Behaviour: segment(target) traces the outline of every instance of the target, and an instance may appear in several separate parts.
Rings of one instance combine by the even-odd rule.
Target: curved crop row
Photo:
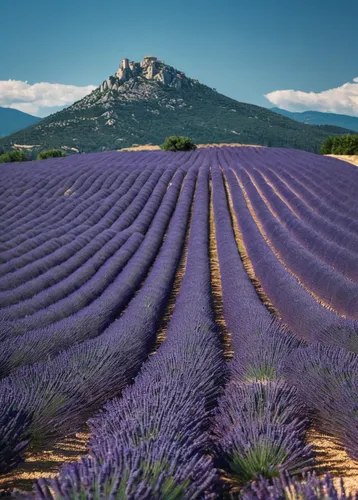
[[[277,259],[263,238],[251,215],[235,175],[230,169],[225,170],[225,174],[228,181],[236,216],[247,251],[256,274],[265,291],[278,311],[283,321],[297,337],[312,341],[317,332],[339,321],[339,316],[321,305],[312,297],[282,265]]]
[[[124,273],[121,272],[126,265],[139,248],[143,240],[143,235],[134,232],[129,238],[127,234],[121,234],[119,248],[110,260],[108,259],[95,275],[90,279],[79,289],[62,298],[53,304],[43,309],[38,310],[31,315],[22,314],[20,318],[13,321],[8,321],[6,315],[2,316],[5,320],[1,321],[0,334],[0,339],[4,336],[8,338],[15,335],[24,335],[27,331],[30,336],[32,331],[36,331],[65,320],[67,318],[75,324],[78,319],[75,314],[80,314],[86,309],[90,309],[92,314],[97,311],[101,303],[103,312],[111,308],[107,299],[115,290],[119,288],[121,280],[125,280]]]
[[[119,187],[125,178],[125,174],[129,174],[136,171],[138,175],[142,170],[140,167],[143,162],[134,161],[133,156],[131,161],[125,162],[123,156],[111,153],[111,156],[114,161],[110,162],[107,155],[101,155],[101,158],[95,157],[87,158],[83,165],[79,165],[75,158],[71,158],[66,161],[68,172],[64,177],[57,176],[57,181],[53,192],[46,184],[40,191],[38,188],[39,181],[31,188],[32,182],[28,180],[22,194],[25,197],[23,202],[26,209],[28,209],[29,199],[33,210],[38,206],[39,215],[43,214],[47,220],[49,216],[48,206],[54,215],[56,215],[56,210],[54,210],[54,205],[67,203],[72,200],[71,196],[75,195],[76,197],[93,184],[89,180],[90,176],[95,179],[102,178],[97,189],[115,191]],[[44,177],[40,182],[48,184],[48,173],[50,166],[46,161],[46,168],[42,169]],[[20,215],[20,213],[16,213],[14,219],[17,225],[21,225],[24,221]],[[34,179],[39,173],[39,163],[31,169]],[[15,195],[14,200],[14,205],[17,212],[20,207],[19,198]],[[8,202],[6,206],[9,210],[11,203]],[[150,170],[151,166],[146,164],[146,169]],[[39,198],[43,203],[38,205]],[[5,218],[9,218],[8,210]],[[100,168],[101,175],[97,175]],[[118,175],[118,169],[120,169],[120,175]],[[50,190],[43,192],[47,188]],[[70,200],[67,198],[70,194]]]
[[[267,183],[259,173],[252,171],[249,175],[253,178],[255,183],[269,204],[274,214],[286,228],[295,238],[298,241],[319,258],[344,275],[353,281],[358,282],[358,256],[323,237],[294,214]]]
[[[339,347],[318,344],[299,349],[288,358],[286,372],[289,379],[298,389],[301,396],[313,411],[313,415],[318,429],[333,436],[344,445],[348,453],[354,460],[358,460],[358,419],[357,412],[358,390],[358,356]]]
[[[323,217],[319,215],[313,210],[292,191],[288,187],[273,171],[265,169],[266,170],[261,169],[261,173],[271,182],[277,192],[297,215],[318,233],[323,235],[326,239],[331,241],[340,246],[346,250],[356,254],[358,246],[358,238],[352,233],[337,226]]]
[[[33,329],[55,321],[58,316],[61,318],[72,314],[90,302],[90,296],[101,294],[101,287],[100,278],[97,272],[91,279],[91,269],[87,261],[82,271],[84,282],[82,287],[74,275],[74,273],[69,279],[70,290],[64,291],[65,285],[62,281],[52,289],[46,291],[45,300],[50,303],[43,306],[43,298],[37,296],[32,300],[19,304],[16,308],[4,309],[2,313],[5,317],[16,318],[16,323],[20,333],[22,329]],[[124,211],[119,219],[111,226],[111,230],[119,231],[122,236],[122,241],[118,242],[120,247],[129,236],[123,230],[134,222],[139,213],[144,210],[151,195],[162,184],[158,184],[158,179],[155,178],[146,185],[141,192],[142,196],[138,195],[133,204],[129,205],[128,209]],[[111,281],[111,276],[115,277],[118,273],[118,267],[122,266],[114,254],[112,258],[105,262],[98,272],[104,275],[105,282],[102,286],[107,286]],[[57,300],[51,302],[51,290]],[[169,169],[167,172],[167,179],[170,179],[172,173]],[[31,314],[34,316],[28,317],[24,320],[18,319]],[[77,284],[78,290],[73,290],[73,283]],[[159,193],[164,196],[164,187]],[[151,219],[147,218],[147,227],[150,223]],[[67,311],[65,304],[69,304]],[[62,298],[62,304],[58,303]],[[75,303],[79,298],[79,303]],[[31,281],[29,285],[31,288]]]
[[[311,188],[311,191],[316,192],[316,188],[325,188],[325,192],[318,191],[324,197],[328,195],[327,202],[333,201],[332,196],[337,200],[344,203],[349,211],[352,205],[357,207],[355,193],[354,182],[358,181],[357,173],[354,166],[347,164],[342,165],[341,161],[334,158],[327,157],[323,158],[315,155],[308,155],[305,159],[295,151],[289,151],[285,150],[276,154],[276,158],[282,156],[282,164],[280,160],[278,164],[289,170],[293,171],[298,180],[300,179],[302,183]]]
[[[295,179],[295,177],[283,169],[275,168],[275,173],[286,182],[293,191],[315,212],[334,224],[336,224],[349,231],[356,233],[358,232],[358,226],[357,219],[354,212],[353,204],[351,200],[347,203],[350,205],[344,208],[344,214],[339,213],[334,206],[339,204],[339,199],[333,202],[331,206],[326,203],[327,197],[322,193],[322,197],[318,196],[319,190],[315,188],[315,193],[311,192],[305,185]]]
[[[50,227],[56,229],[62,226],[66,222],[74,222],[74,224],[83,219],[83,214],[86,213],[90,215],[101,202],[110,194],[108,190],[99,190],[100,182],[95,175],[85,181],[89,186],[88,192],[85,192],[83,198],[76,193],[72,194],[71,190],[66,190],[59,196],[65,198],[66,202],[60,211],[55,202],[53,207],[42,217],[37,218],[39,224],[34,224],[34,220],[25,224],[20,223],[7,235],[6,244],[9,249],[13,248],[23,241],[27,237],[33,236],[40,233]],[[41,218],[45,218],[45,221],[41,221]]]
[[[46,291],[46,289],[52,287],[57,283],[68,278],[74,273],[82,268],[84,263],[89,262],[91,267],[101,253],[105,252],[108,245],[112,246],[111,242],[116,235],[115,231],[104,228],[98,232],[98,227],[91,229],[89,240],[80,250],[76,251],[66,260],[51,268],[29,282],[27,281],[15,288],[10,290],[0,291],[0,303],[2,307],[7,307],[17,304],[23,300],[27,300],[36,295]],[[83,237],[79,236],[80,241]]]
[[[33,415],[29,428],[32,446],[41,446],[43,442],[60,437],[69,432],[74,432],[98,409],[109,399],[119,394],[137,373],[155,338],[156,327],[169,295],[170,286],[174,280],[176,266],[179,261],[195,183],[196,173],[195,169],[191,169],[186,179],[178,201],[177,200],[184,174],[175,176],[173,183],[170,187],[152,225],[152,244],[161,241],[173,213],[173,217],[162,248],[149,275],[140,291],[122,316],[97,338],[83,342],[68,349],[51,360],[22,367],[0,382],[0,394],[6,394],[15,390],[19,398],[26,400],[26,407]],[[67,329],[63,329],[63,335],[71,342],[70,335]],[[38,338],[38,349],[45,340],[44,336]],[[52,341],[46,347],[51,348]]]
[[[57,238],[71,231],[75,235],[81,234],[85,229],[91,228],[90,221],[86,220],[84,224],[75,225],[71,223],[63,224],[62,228],[50,229],[42,234],[35,235],[28,238],[22,238],[22,242],[6,254],[2,252],[2,261],[5,263],[0,266],[0,273],[6,273],[23,266],[22,259],[24,259],[26,264],[39,258],[38,253],[34,254],[34,258],[29,259],[28,253],[35,248],[35,252],[42,251],[40,246],[53,238]],[[133,185],[138,176],[134,175],[129,175],[119,190],[118,194],[113,196],[99,207],[96,213],[100,216],[95,220],[92,219],[93,223],[98,223],[104,216],[112,215],[116,217],[117,210],[115,205],[118,195],[127,193],[129,188]],[[17,258],[18,260],[14,262],[6,262]],[[45,251],[44,255],[48,254]]]
[[[301,281],[308,290],[318,296],[322,303],[340,314],[354,319],[358,319],[358,286],[315,257],[299,243],[293,239],[287,230],[283,228],[267,207],[248,176],[244,171],[240,171],[238,174],[255,213],[259,220],[261,225],[271,244],[289,271]]]
[[[124,233],[129,235],[134,232],[139,232],[144,235],[161,202],[167,188],[167,185],[173,174],[173,170],[169,168],[155,184],[151,183],[143,187],[139,194],[115,220],[106,217],[104,222],[97,224],[91,231],[91,238],[98,233],[98,241],[103,238],[103,235],[110,234],[114,237],[115,232],[120,232],[131,226],[131,231]],[[0,300],[4,305],[19,298],[26,299],[26,294],[35,295],[34,291],[41,291],[46,295],[46,288],[45,284],[50,280],[51,286],[62,280],[58,279],[66,272],[76,274],[75,271],[82,273],[89,279],[91,266],[87,272],[87,265],[92,266],[91,262],[87,262],[90,248],[92,247],[92,240],[88,245],[78,252],[78,258],[73,256],[62,264],[61,263],[38,277],[14,289],[7,293],[0,292]],[[73,276],[71,278],[78,284],[78,279]],[[79,269],[80,265],[86,263],[86,265]],[[62,281],[59,286],[62,288]],[[69,275],[64,274],[64,278]],[[77,264],[78,267],[73,267]],[[15,311],[19,308],[14,308]]]
[[[119,219],[121,215],[127,211],[133,201],[138,195],[148,179],[148,175],[137,180],[128,191],[126,185],[123,186],[123,195],[118,201],[114,198],[101,205],[100,210],[97,211],[95,219],[89,219],[83,224],[77,227],[72,225],[64,224],[60,232],[55,234],[48,232],[47,235],[50,238],[55,235],[55,239],[50,239],[49,244],[58,239],[58,234],[67,233],[77,237],[87,233],[88,229],[94,235],[97,228],[102,231],[105,228],[111,228],[114,223]],[[8,275],[8,279],[1,280],[0,284],[3,288],[16,286],[19,281],[22,283],[27,279],[31,279],[31,270],[33,267],[47,265],[49,266],[54,265],[61,259],[67,259],[71,252],[71,247],[62,250],[54,254],[48,251],[45,244],[37,247],[34,251],[28,253],[24,256],[19,257],[16,262],[11,261],[3,266],[3,269],[8,272],[8,268],[12,268],[16,264],[14,271]],[[43,258],[47,259],[35,265],[30,266],[28,265]],[[36,246],[36,237],[33,242]],[[30,267],[23,269],[26,266]]]
[[[309,422],[306,414],[294,388],[290,387],[282,380],[284,362],[288,356],[300,343],[287,331],[283,330],[271,316],[257,295],[241,261],[235,240],[227,203],[226,194],[221,173],[214,168],[213,173],[213,197],[219,260],[222,283],[224,318],[231,332],[231,339],[234,350],[234,357],[230,364],[230,377],[224,393],[220,399],[214,422],[215,448],[218,462],[229,474],[232,482],[237,482],[242,485],[260,475],[267,477],[275,477],[282,470],[293,472],[300,471],[312,463],[312,449],[305,444],[305,435]]]
[[[156,353],[143,367],[134,384],[125,391],[122,397],[107,404],[105,412],[91,422],[92,434],[90,446],[92,454],[104,461],[109,454],[112,458],[112,466],[119,471],[115,494],[120,490],[142,498],[197,498],[215,485],[216,475],[210,458],[205,456],[208,439],[205,431],[209,415],[208,410],[215,400],[223,374],[223,359],[211,308],[210,287],[210,271],[208,251],[209,206],[208,169],[202,168],[199,173],[188,252],[186,271],[165,340]],[[86,496],[86,486],[82,485],[82,494]],[[138,468],[144,472],[138,476]]]
[[[47,232],[40,229],[19,236],[15,246],[10,250],[3,253],[3,258],[9,260],[29,251],[28,249],[31,243],[30,249],[35,247],[44,241],[44,237],[47,236],[47,240],[51,238],[60,236],[70,230],[76,231],[79,235],[81,232],[81,228],[98,223],[111,209],[114,216],[119,209],[116,204],[119,195],[115,193],[104,202],[97,201],[96,203],[85,203],[85,211],[81,206],[79,210],[74,200],[73,206],[78,216],[74,219],[69,217],[63,219],[58,227],[53,229],[50,226]],[[121,188],[127,199],[132,194],[134,198],[137,195],[138,191],[149,177],[149,172],[142,172],[139,177],[138,182],[134,184],[129,194],[126,184],[133,183],[132,179],[128,178]],[[123,195],[119,201],[121,202],[123,211],[126,206]],[[71,214],[71,205],[69,208]]]

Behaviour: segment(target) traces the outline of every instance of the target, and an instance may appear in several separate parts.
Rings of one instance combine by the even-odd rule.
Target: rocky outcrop
[[[115,91],[119,91],[121,87],[125,83],[133,80],[133,84],[131,88],[137,87],[146,80],[153,80],[159,82],[164,86],[173,87],[179,90],[184,86],[192,86],[199,83],[198,81],[186,77],[185,73],[179,71],[172,67],[167,65],[153,56],[145,56],[141,63],[130,61],[126,58],[122,59],[120,66],[115,74],[104,81],[100,87],[100,92]]]

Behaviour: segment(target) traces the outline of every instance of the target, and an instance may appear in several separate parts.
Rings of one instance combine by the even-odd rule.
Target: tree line
[[[348,135],[334,136],[328,137],[324,142],[320,150],[321,154],[349,155],[358,155],[358,135],[352,134],[346,134]]]

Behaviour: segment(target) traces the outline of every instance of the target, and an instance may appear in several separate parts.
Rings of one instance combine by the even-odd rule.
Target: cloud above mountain
[[[34,115],[43,116],[50,113],[52,108],[62,108],[71,104],[87,95],[97,87],[93,85],[78,86],[44,82],[32,84],[27,82],[15,80],[4,80],[0,82],[0,106],[12,108]]]
[[[308,92],[292,90],[278,90],[264,95],[274,105],[290,111],[301,111],[312,110],[324,112],[330,112],[354,116],[358,116],[358,77],[351,82],[346,83],[339,87],[319,92]]]

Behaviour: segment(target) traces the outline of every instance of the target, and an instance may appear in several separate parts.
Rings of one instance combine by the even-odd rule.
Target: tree
[[[358,154],[358,135],[352,134],[346,134],[348,135],[334,136],[328,137],[321,146],[320,153],[323,154],[348,155],[354,155]]]
[[[43,151],[38,155],[37,160],[41,160],[51,158],[61,157],[65,157],[67,155],[60,150],[54,149],[50,149],[52,150]]]
[[[1,155],[0,156],[0,163],[18,162],[27,161],[28,161],[28,158],[23,151],[19,151],[15,150],[13,151],[7,152]]]
[[[323,155],[327,154],[331,154],[333,143],[333,137],[328,137],[324,142],[321,147],[320,149],[320,153]]]
[[[167,138],[166,138],[165,142],[160,146],[162,150],[169,151],[191,151],[196,149],[196,145],[192,142],[192,140],[186,137],[178,136],[172,136]]]

